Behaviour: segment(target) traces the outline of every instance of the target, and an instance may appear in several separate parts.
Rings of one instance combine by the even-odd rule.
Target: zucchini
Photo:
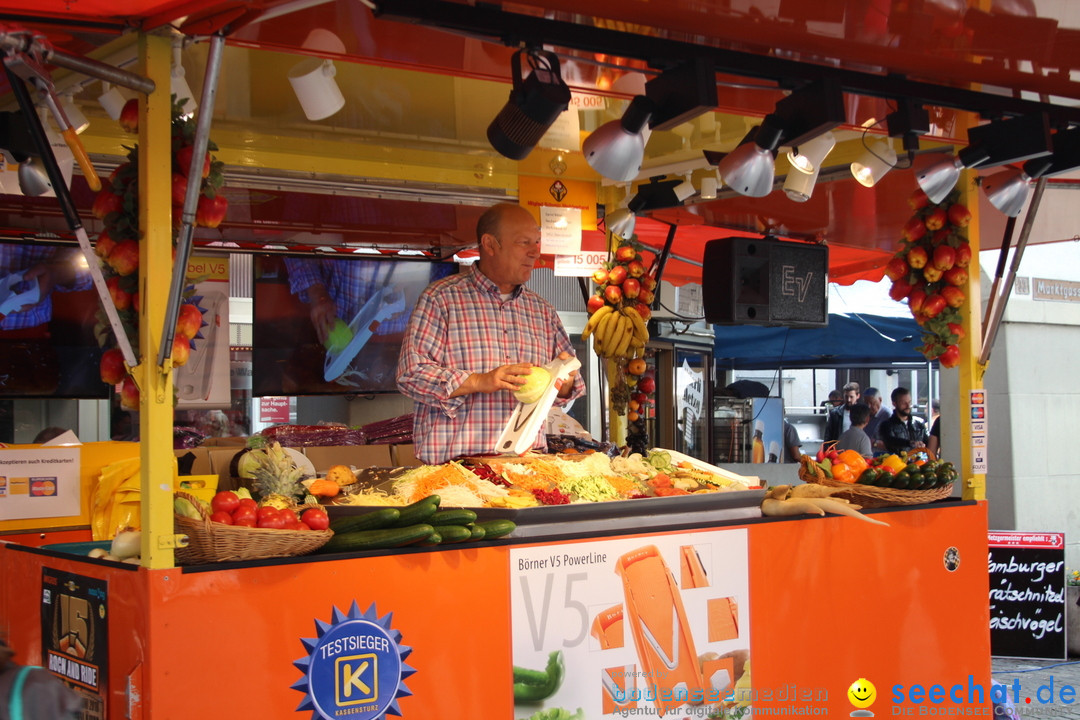
[[[434,532],[434,528],[426,524],[417,524],[406,527],[370,530],[336,534],[324,545],[320,548],[319,553],[346,552],[402,547],[428,539]]]
[[[516,529],[516,524],[510,520],[502,519],[494,519],[475,523],[485,531],[484,539],[492,539],[508,535]]]
[[[400,516],[400,509],[396,507],[383,507],[364,514],[341,516],[334,519],[330,524],[330,529],[337,533],[345,533],[386,528],[397,522]]]
[[[471,539],[472,533],[470,529],[460,525],[444,525],[438,527],[438,532],[441,536],[443,544],[448,544],[466,541]]]
[[[392,527],[404,527],[422,523],[428,523],[428,519],[438,510],[440,499],[438,495],[429,495],[429,496],[399,509],[400,514],[399,519]]]
[[[475,522],[477,518],[476,513],[472,510],[461,508],[436,511],[430,518],[425,521],[433,526],[452,525],[468,525]]]
[[[482,539],[486,536],[486,532],[483,527],[474,524],[469,526],[471,533],[470,541],[476,541]]]

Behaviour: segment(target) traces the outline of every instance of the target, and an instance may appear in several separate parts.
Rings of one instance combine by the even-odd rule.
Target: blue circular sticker
[[[390,628],[391,614],[378,619],[374,606],[362,614],[354,601],[347,616],[334,608],[332,623],[316,622],[318,638],[301,640],[310,654],[294,663],[305,675],[292,687],[305,693],[306,697],[297,710],[313,710],[312,718],[363,720],[374,720],[387,714],[400,715],[397,698],[410,694],[402,680],[415,671],[403,662],[412,649],[399,644],[400,633]]]

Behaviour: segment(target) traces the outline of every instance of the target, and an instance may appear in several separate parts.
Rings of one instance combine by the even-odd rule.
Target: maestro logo
[[[293,662],[304,676],[291,687],[306,694],[296,711],[311,710],[313,720],[320,718],[330,720],[347,715],[352,720],[374,720],[386,714],[400,715],[397,698],[411,694],[403,681],[416,670],[403,662],[413,649],[399,644],[401,633],[390,627],[391,613],[379,619],[374,605],[362,614],[355,600],[346,615],[334,607],[331,623],[315,620],[318,637],[300,639],[309,654]]]
[[[851,703],[856,709],[850,713],[850,717],[873,717],[874,713],[868,709],[875,701],[877,696],[875,685],[865,678],[860,678],[849,686],[847,693],[848,698]]]

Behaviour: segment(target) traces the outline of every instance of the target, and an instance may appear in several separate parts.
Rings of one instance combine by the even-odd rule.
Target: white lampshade
[[[819,169],[815,169],[813,172],[809,173],[798,172],[793,170],[787,174],[783,187],[784,191],[791,200],[797,202],[806,202],[811,197],[819,175]]]
[[[75,104],[72,97],[68,95],[63,95],[60,99],[60,104],[71,126],[78,135],[83,132],[89,127],[89,121],[82,112]]]
[[[1028,198],[1030,177],[1020,169],[1012,168],[993,174],[982,181],[982,188],[990,203],[997,209],[1009,217],[1017,217],[1022,210]]]
[[[97,99],[99,103],[112,120],[118,122],[124,107],[127,102],[127,98],[116,87],[112,87],[105,90]]]
[[[709,176],[702,179],[701,183],[700,198],[709,200],[717,198],[719,180],[714,176]]]
[[[813,173],[820,168],[824,160],[836,145],[836,139],[832,132],[827,132],[822,135],[789,150],[787,156],[792,168],[805,174]]]
[[[877,140],[867,148],[857,161],[851,163],[851,172],[855,179],[865,187],[872,187],[897,164],[897,155],[891,144],[883,140]]]
[[[185,72],[182,66],[174,67],[171,73],[171,94],[175,95],[178,103],[183,100],[187,100],[180,105],[184,116],[190,116],[194,114],[198,106],[193,96],[193,94],[185,78]]]
[[[293,66],[288,73],[288,79],[307,118],[312,121],[322,120],[336,113],[344,107],[345,99],[335,79],[336,67],[332,61],[315,58],[308,58]]]

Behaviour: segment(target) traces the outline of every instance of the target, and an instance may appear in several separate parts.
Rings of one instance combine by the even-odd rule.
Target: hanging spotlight
[[[835,135],[830,131],[811,140],[800,146],[793,147],[788,151],[787,156],[792,168],[804,174],[811,174],[816,172],[821,166],[825,158],[835,146],[836,142]]]
[[[685,200],[692,196],[696,191],[691,182],[687,180],[662,180],[658,177],[651,178],[648,184],[638,186],[638,192],[628,203],[629,210],[636,213],[652,210],[681,206]]]
[[[866,187],[872,187],[897,164],[897,155],[890,142],[878,139],[868,146],[858,160],[851,163],[850,168],[855,180]]]
[[[789,172],[786,177],[783,189],[790,200],[797,202],[806,202],[811,197],[819,175],[819,168],[816,166],[812,173],[807,173],[796,171]]]
[[[607,228],[610,232],[624,239],[629,239],[633,236],[636,223],[636,217],[634,213],[626,207],[622,207],[607,215],[604,220]]]
[[[108,115],[113,121],[118,122],[120,118],[127,99],[119,89],[112,87],[107,82],[102,82],[102,93],[97,99],[99,103]]]
[[[1053,161],[1050,157],[1029,160],[1020,168],[1012,168],[993,174],[982,181],[982,188],[989,202],[1002,213],[1010,217],[1018,216],[1026,203],[1029,193],[1029,183],[1049,171]]]
[[[527,156],[563,111],[568,108],[572,92],[560,76],[558,57],[548,51],[520,49],[514,54],[512,70],[513,87],[507,102],[488,127],[487,136],[492,146],[501,154],[513,160],[522,160]],[[521,59],[524,54],[533,72],[524,80],[521,76]]]
[[[768,195],[773,186],[775,171],[775,152],[782,138],[782,129],[769,125],[767,116],[762,124],[752,129],[737,148],[719,161],[718,170],[727,185],[740,194],[751,197],[762,197]]]
[[[720,181],[718,172],[713,174],[702,179],[701,184],[700,196],[702,199],[709,200],[716,198]]]
[[[586,138],[582,148],[587,163],[597,172],[604,177],[621,182],[629,181],[636,177],[640,170],[644,155],[645,141],[643,133],[654,109],[653,103],[645,96],[639,95],[634,97],[621,119],[605,123]]]
[[[968,146],[959,151],[955,157],[946,157],[930,165],[916,173],[916,181],[932,203],[939,203],[950,193],[957,183],[960,173],[965,167],[974,168],[986,162],[990,156],[989,150],[981,146]]]
[[[182,46],[182,38],[178,37],[173,40],[172,50],[173,54],[171,72],[170,89],[181,109],[182,114],[186,117],[192,116],[198,107],[190,88],[185,78],[185,72],[182,62],[181,50]]]

